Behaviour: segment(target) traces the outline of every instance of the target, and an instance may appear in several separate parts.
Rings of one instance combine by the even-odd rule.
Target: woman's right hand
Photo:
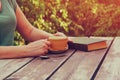
[[[29,51],[28,55],[31,56],[38,56],[43,55],[47,53],[50,45],[50,42],[46,39],[42,40],[40,40],[33,42],[32,42],[27,45],[26,46],[28,51]]]

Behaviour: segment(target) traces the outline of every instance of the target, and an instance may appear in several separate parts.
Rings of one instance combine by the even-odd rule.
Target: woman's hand
[[[54,34],[54,36],[58,36],[67,37],[64,33],[58,32]],[[69,37],[68,36],[68,41],[71,42],[73,42],[71,38]]]
[[[61,36],[66,37],[66,35],[64,33],[58,32],[52,35],[57,36]]]
[[[43,55],[47,53],[49,48],[50,42],[45,39],[44,40],[40,40],[33,42],[32,42],[27,45],[26,46],[29,51],[29,55],[32,56],[38,56]]]

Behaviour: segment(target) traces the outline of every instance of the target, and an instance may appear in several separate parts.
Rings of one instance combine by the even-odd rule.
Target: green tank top
[[[16,0],[1,0],[2,6],[2,10],[0,12],[0,46],[8,46],[13,45],[14,39],[14,34],[16,27],[17,22],[16,19],[15,13],[16,7]]]

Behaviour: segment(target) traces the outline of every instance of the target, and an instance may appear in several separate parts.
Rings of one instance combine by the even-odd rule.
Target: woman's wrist
[[[21,51],[22,51],[20,56],[27,57],[28,56],[32,56],[32,52],[31,48],[27,45],[23,45],[22,47],[21,45]]]

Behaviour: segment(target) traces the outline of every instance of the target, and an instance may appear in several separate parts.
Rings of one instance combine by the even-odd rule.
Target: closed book
[[[69,42],[68,41],[69,48],[74,49],[76,49],[84,51],[90,51],[102,49],[107,48],[106,40],[100,39],[91,38],[85,37],[71,37],[69,38],[73,41]]]

